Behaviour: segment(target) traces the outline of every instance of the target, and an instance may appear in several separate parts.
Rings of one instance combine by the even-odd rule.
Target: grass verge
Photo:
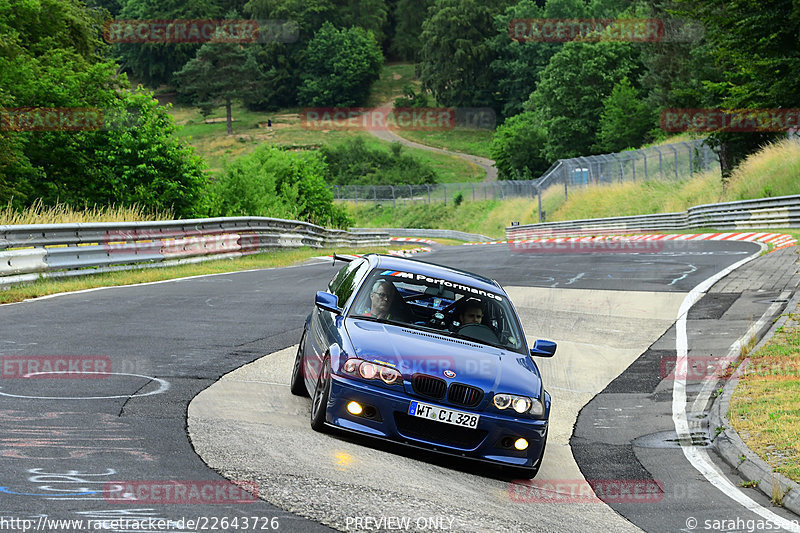
[[[174,218],[173,212],[169,211],[162,212],[149,210],[139,205],[135,205],[127,207],[113,206],[89,207],[79,210],[65,204],[58,204],[51,206],[45,206],[38,199],[33,205],[22,211],[17,211],[11,207],[10,203],[4,208],[0,208],[0,225],[43,224],[105,222],[125,222],[163,220],[170,220]]]
[[[390,144],[362,131],[310,129],[302,124],[298,109],[287,109],[271,113],[249,111],[236,103],[233,107],[233,135],[227,135],[223,108],[218,108],[208,117],[203,117],[197,108],[176,105],[169,111],[181,127],[178,134],[189,142],[209,165],[210,171],[217,172],[223,169],[227,163],[238,157],[252,153],[261,143],[288,149],[316,149],[325,144],[337,144],[358,136],[363,137],[367,145],[388,148]],[[481,168],[453,155],[436,153],[414,148],[404,147],[405,151],[431,165],[439,174],[441,182],[462,182],[483,180],[485,174]],[[266,126],[268,118],[272,123],[271,129]]]
[[[505,228],[513,220],[526,224],[536,222],[538,218],[535,202],[528,197],[503,200],[491,200],[465,201],[459,205],[455,205],[451,202],[446,205],[441,203],[435,204],[422,203],[395,207],[367,203],[347,204],[349,213],[355,217],[354,227],[393,227],[435,229],[451,229],[480,234],[495,238],[504,238]]]
[[[429,146],[442,149],[470,154],[491,159],[490,145],[494,134],[494,130],[458,128],[450,131],[426,131],[393,129],[392,131],[403,138]]]
[[[729,418],[732,425],[746,444],[777,472],[800,483],[800,327],[800,306],[790,313],[787,321],[764,346],[750,356],[750,362],[744,369],[731,400]]]
[[[158,268],[145,268],[83,276],[66,279],[43,279],[27,284],[0,290],[0,304],[11,303],[53,294],[101,287],[137,284],[203,275],[288,266],[301,262],[315,256],[330,255],[335,251],[342,254],[386,253],[389,248],[385,247],[324,249],[303,247],[303,248],[284,249],[232,259],[211,260],[199,263]],[[403,249],[415,246],[404,246]],[[393,245],[392,249],[399,249]]]

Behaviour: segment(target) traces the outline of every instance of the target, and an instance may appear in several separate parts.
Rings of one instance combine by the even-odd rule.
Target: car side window
[[[344,306],[349,299],[358,283],[366,274],[369,268],[368,262],[362,259],[351,262],[344,266],[331,281],[328,288],[331,293],[337,296],[340,308]]]

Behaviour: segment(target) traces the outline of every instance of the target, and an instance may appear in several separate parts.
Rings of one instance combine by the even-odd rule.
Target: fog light
[[[363,410],[361,405],[358,402],[352,401],[347,404],[347,409],[350,414],[357,416],[361,414]]]
[[[525,438],[520,438],[515,441],[514,446],[517,450],[522,451],[528,448],[528,442]]]

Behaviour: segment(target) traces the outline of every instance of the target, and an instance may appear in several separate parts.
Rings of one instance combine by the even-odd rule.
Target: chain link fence
[[[704,139],[700,139],[622,152],[557,160],[538,180],[503,180],[492,182],[455,183],[424,185],[383,185],[367,186],[353,185],[332,187],[336,201],[369,202],[394,206],[418,203],[442,203],[522,197],[538,197],[540,220],[544,220],[541,208],[541,192],[555,185],[563,185],[565,199],[569,194],[569,189],[605,184],[651,180],[677,180],[690,176],[696,172],[704,172],[718,164],[718,157]]]
[[[516,197],[535,197],[537,191],[536,180],[510,180],[506,181],[458,183],[449,183],[426,185],[361,186],[353,185],[333,187],[334,200],[358,202],[369,202],[394,206],[418,203],[442,203],[447,204],[453,202],[511,198]]]

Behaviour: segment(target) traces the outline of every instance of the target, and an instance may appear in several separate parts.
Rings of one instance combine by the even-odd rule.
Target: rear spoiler
[[[334,251],[333,256],[333,265],[335,265],[337,259],[344,262],[351,262],[355,259],[351,257],[338,256]]]

